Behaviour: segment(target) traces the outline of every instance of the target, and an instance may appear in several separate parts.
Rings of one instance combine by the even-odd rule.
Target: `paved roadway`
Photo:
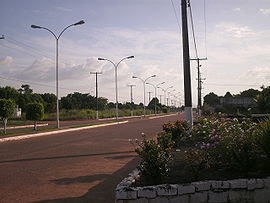
[[[95,203],[102,202],[107,203],[114,202],[114,190],[116,186],[129,172],[135,168],[138,163],[138,158],[133,151],[133,147],[128,140],[137,138],[141,139],[142,132],[149,136],[153,136],[160,131],[164,122],[173,121],[180,118],[183,115],[172,115],[166,117],[151,119],[147,118],[130,120],[129,123],[72,132],[38,137],[22,140],[0,143],[0,203],[19,202],[91,202]]]

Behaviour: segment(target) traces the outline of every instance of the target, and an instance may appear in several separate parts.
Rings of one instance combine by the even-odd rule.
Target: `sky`
[[[84,19],[85,24],[68,28],[59,39],[59,95],[64,96],[70,93],[77,92],[95,94],[95,75],[90,75],[90,71],[102,71],[98,77],[99,89],[99,96],[106,97],[111,101],[115,101],[115,69],[110,62],[97,60],[98,57],[109,59],[116,64],[125,57],[133,55],[135,58],[122,61],[117,67],[119,102],[130,102],[130,89],[127,84],[137,85],[133,88],[133,98],[135,103],[143,102],[143,84],[141,80],[131,78],[135,76],[145,79],[152,75],[158,75],[146,81],[155,85],[166,82],[159,86],[165,89],[173,85],[168,91],[183,104],[184,93],[182,51],[180,0],[56,0],[0,0],[0,36],[4,35],[5,39],[0,39],[0,86],[11,86],[18,88],[23,84],[29,84],[36,93],[55,93],[55,65],[56,41],[52,34],[45,30],[30,28],[32,24],[48,28],[58,36],[65,27]],[[195,35],[199,58],[207,57],[208,61],[201,61],[201,69],[203,81],[203,96],[212,91],[221,96],[230,91],[233,95],[250,88],[258,89],[263,85],[268,86],[270,79],[270,0],[191,0],[191,4]],[[197,62],[191,62],[192,97],[193,106],[197,106]],[[190,23],[190,13],[188,13],[189,26],[190,58],[196,58]],[[164,94],[161,89],[157,89],[157,96],[164,104]],[[154,88],[150,85],[146,85],[146,92],[154,92]]]

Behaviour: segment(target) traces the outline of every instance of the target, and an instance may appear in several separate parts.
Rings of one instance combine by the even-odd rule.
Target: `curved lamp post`
[[[173,88],[173,86],[171,86],[169,87],[165,89],[164,89],[160,87],[156,87],[161,89],[162,89],[162,90],[164,93],[164,104],[166,107],[166,93],[168,89]],[[168,107],[168,104],[167,105]]]
[[[64,28],[58,36],[52,31],[49,29],[48,28],[35,25],[31,25],[31,28],[38,29],[43,29],[48,31],[55,37],[56,41],[56,89],[57,105],[57,113],[56,111],[57,117],[57,128],[61,127],[60,126],[59,119],[59,103],[58,86],[58,43],[59,39],[64,32],[69,28],[73,26],[75,26],[80,25],[86,23],[82,20],[78,22],[70,25]]]
[[[157,83],[159,84],[155,85],[151,83],[145,83],[152,86],[153,86],[155,90],[155,99],[154,103],[155,102],[154,104],[155,106],[154,105],[155,110],[154,108],[155,112],[154,110],[156,116],[156,100],[157,98],[156,92],[158,91],[156,91],[159,86],[165,83],[166,82],[160,82],[162,83]],[[160,102],[161,102],[161,101],[160,100]]]
[[[143,80],[144,79],[134,76],[131,78],[136,78],[141,80],[143,82],[144,96],[144,118],[146,116],[145,109],[145,96],[146,98],[145,91],[145,85],[147,80],[153,77],[156,77],[156,75],[153,75],[149,77]]]
[[[116,64],[112,61],[108,59],[104,58],[98,58],[98,60],[104,60],[109,62],[114,66],[115,70],[115,83],[116,99],[116,120],[118,120],[118,93],[117,78],[117,69],[119,65],[123,60],[130,59],[134,58],[134,56],[129,56],[127,57],[126,57],[122,59]]]

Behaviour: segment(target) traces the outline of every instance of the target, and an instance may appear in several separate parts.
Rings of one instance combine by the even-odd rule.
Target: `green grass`
[[[38,128],[37,130],[26,128],[28,129],[21,129],[9,131],[8,129],[6,134],[3,133],[3,131],[0,132],[0,136],[11,135],[23,134],[27,133],[38,132],[46,131],[50,130],[57,129],[56,126],[47,126],[49,127]]]
[[[6,134],[5,135],[2,130],[0,133],[0,136],[11,135],[23,134],[28,133],[36,132],[40,132],[54,130],[60,130],[62,129],[57,129],[57,127],[55,126],[50,126],[46,127],[38,128],[37,130],[26,128],[28,129],[21,129],[9,131],[8,129]],[[115,123],[117,123],[117,121],[107,121],[109,122],[93,123],[89,124],[77,125],[70,126],[67,128],[76,128],[92,126],[96,126],[104,124]]]
[[[110,121],[106,122],[96,123],[89,124],[85,124],[73,126],[69,127],[71,128],[78,128],[82,127],[95,126],[106,124],[114,123],[118,123],[118,121]]]
[[[84,109],[80,110],[61,110],[59,115],[62,121],[63,120],[80,120],[85,119],[92,120],[96,118],[96,111],[94,110],[87,109]],[[111,109],[109,110],[103,110],[99,111],[99,117],[100,119],[107,118],[111,118],[115,117],[115,109]],[[131,116],[131,110],[129,109],[119,109],[119,117]],[[54,113],[48,113],[46,114],[45,115],[44,120],[55,120],[56,118],[56,114]],[[136,116],[142,115],[144,114],[143,109],[135,109],[137,110],[133,110],[133,115]],[[146,116],[154,112],[152,111],[146,110]]]

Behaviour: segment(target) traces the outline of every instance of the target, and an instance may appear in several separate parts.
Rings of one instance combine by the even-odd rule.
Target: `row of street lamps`
[[[56,41],[56,92],[57,102],[56,106],[57,128],[61,127],[60,126],[59,117],[59,89],[58,80],[59,82],[58,73],[58,48],[59,40],[63,33],[69,28],[73,26],[81,25],[86,23],[82,20],[78,22],[70,25],[66,27],[62,30],[58,36],[52,31],[48,28],[36,25],[31,25],[31,28],[36,29],[42,29],[46,30],[51,33],[54,37]],[[151,85],[154,87],[155,91],[155,98],[157,97],[156,93],[158,88],[162,89],[164,92],[164,104],[166,104],[166,91],[171,88],[173,88],[173,86],[169,87],[166,89],[161,88],[160,85],[164,84],[166,82],[162,82],[156,85],[146,82],[151,78],[156,77],[156,75],[151,75],[153,76],[148,77],[145,79],[139,78],[141,77],[133,76],[132,78],[141,80],[143,82],[144,96],[144,104],[143,102],[144,108],[144,116],[146,115],[145,108],[145,103],[146,95],[145,88],[146,84]],[[115,63],[112,61],[106,58],[98,58],[98,60],[108,61],[109,62],[114,66],[115,72],[115,85],[116,105],[116,119],[117,121],[119,116],[118,109],[118,87],[117,83],[118,71],[118,67],[121,62],[127,59],[131,59],[135,57],[133,56],[129,56],[122,59],[117,63]],[[98,72],[91,72],[91,74],[95,74],[96,76],[96,94],[97,104],[96,109],[97,107],[96,117],[98,120],[98,103],[97,82],[97,74],[102,74]],[[155,115],[156,113],[156,98],[155,100]],[[132,91],[131,93],[131,104],[132,102]],[[3,35],[0,39],[4,39]],[[131,92],[132,90],[132,86],[130,86],[131,88]]]

